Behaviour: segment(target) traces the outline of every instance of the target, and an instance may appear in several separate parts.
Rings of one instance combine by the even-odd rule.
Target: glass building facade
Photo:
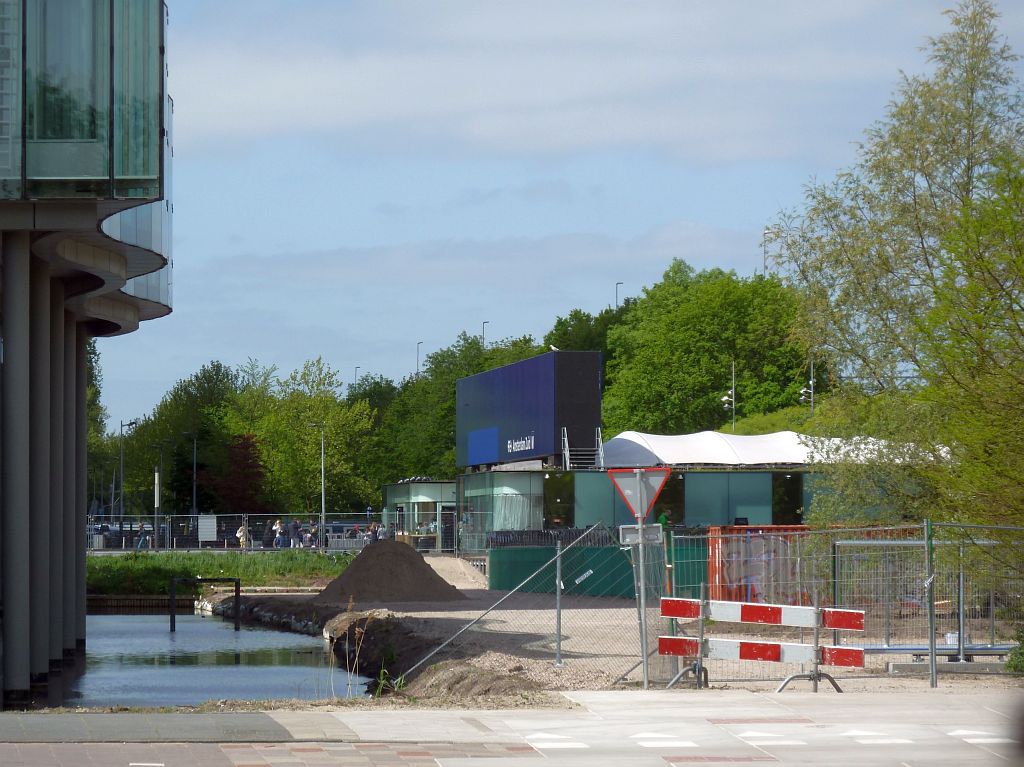
[[[163,196],[162,175],[165,96],[163,62],[165,5],[151,0],[0,0],[0,200],[54,199],[159,199]]]
[[[0,708],[25,708],[47,700],[51,676],[85,651],[85,528],[88,467],[87,370],[89,338],[135,331],[141,322],[171,311],[170,101],[166,88],[165,32],[168,11],[163,0],[0,0],[0,275],[0,424],[0,515],[6,529],[22,531],[0,539]]]
[[[463,475],[456,478],[461,551],[486,551],[493,532],[531,531],[561,528],[585,528],[600,522],[610,528],[637,523],[632,513],[616,489],[607,472],[601,471],[490,471]],[[647,521],[655,522],[664,512],[670,525],[692,527],[743,525],[763,526],[801,524],[801,513],[811,502],[811,482],[805,482],[806,473],[798,471],[697,471],[673,470],[656,501]]]

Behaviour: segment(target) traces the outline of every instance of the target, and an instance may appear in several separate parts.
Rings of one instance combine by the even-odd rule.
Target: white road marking
[[[856,739],[858,743],[866,745],[882,745],[905,744],[911,744],[915,741],[909,739],[893,738],[865,738],[861,739]]]
[[[675,737],[673,736],[660,733],[644,732],[629,736],[633,739],[667,738]]]
[[[1017,742],[1009,738],[991,737],[985,737],[983,738],[964,738],[964,742],[977,745],[984,744],[1012,744]]]
[[[129,763],[129,767],[165,767],[165,763],[143,763],[133,762]]]
[[[747,731],[738,735],[738,737],[743,738],[777,737],[783,737],[776,733],[769,733],[754,731]]]
[[[969,736],[992,736],[996,734],[987,731],[965,730],[957,730],[947,733],[947,734],[954,737]]]
[[[526,740],[542,739],[555,739],[568,740],[570,736],[546,733],[536,733],[524,736]]]
[[[578,742],[567,742],[555,741],[557,742],[552,742],[528,743],[535,748],[544,749],[585,749],[590,747],[586,744]]]

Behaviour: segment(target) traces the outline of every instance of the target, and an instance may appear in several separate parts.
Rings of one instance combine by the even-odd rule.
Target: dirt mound
[[[438,575],[425,561],[422,555],[405,543],[386,540],[367,545],[342,574],[331,582],[313,600],[317,602],[346,603],[351,600],[356,603],[427,602],[455,601],[465,599],[461,592]]]

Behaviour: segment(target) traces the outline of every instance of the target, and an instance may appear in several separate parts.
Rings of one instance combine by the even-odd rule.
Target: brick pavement
[[[257,743],[4,743],[0,744],[0,764],[4,767],[266,767],[270,765],[286,765],[290,767],[323,767],[327,765],[344,765],[348,767],[437,767],[439,759],[453,759],[519,757],[539,757],[538,752],[530,745],[493,743],[361,743],[295,743],[279,744]]]

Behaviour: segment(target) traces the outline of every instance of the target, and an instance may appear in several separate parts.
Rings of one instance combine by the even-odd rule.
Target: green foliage
[[[720,431],[742,435],[760,435],[773,433],[781,431],[793,431],[805,434],[815,433],[816,427],[808,405],[795,405],[782,408],[766,413],[757,414],[737,419],[735,432],[727,425],[722,427]],[[818,407],[820,412],[821,403]]]
[[[195,552],[132,553],[87,557],[87,589],[89,594],[134,595],[167,594],[171,578],[175,577],[240,578],[243,586],[307,586],[339,576],[353,559],[350,555],[328,554],[306,550],[284,550],[264,553],[225,552],[221,553]],[[183,583],[177,587],[180,594],[198,593],[198,587]]]
[[[545,351],[528,336],[503,340],[485,346],[479,336],[470,336],[463,331],[454,344],[427,355],[421,374],[404,380],[388,407],[374,436],[367,460],[369,476],[380,484],[411,476],[453,477],[456,473],[455,458],[455,384],[457,379],[529,358]]]
[[[720,399],[731,386],[731,363],[736,362],[738,416],[769,412],[797,402],[806,378],[807,354],[802,346],[788,339],[798,303],[797,293],[774,278],[741,279],[734,273],[715,269],[699,272],[678,259],[668,268],[661,283],[644,290],[645,295],[633,304],[621,322],[608,330],[608,344],[612,354],[604,400],[604,416],[609,435],[625,429],[674,434],[718,428],[731,416]]]
[[[543,344],[545,348],[553,346],[559,350],[598,351],[602,354],[604,378],[607,383],[607,370],[610,353],[608,342],[608,334],[610,329],[621,322],[635,301],[628,297],[618,308],[607,308],[594,315],[579,309],[574,309],[565,317],[557,317],[552,328],[544,337]]]
[[[843,396],[835,399],[834,435],[880,437],[865,450],[830,456],[839,463],[823,468],[832,492],[819,495],[825,516],[854,513],[883,491],[890,513],[901,519],[934,518],[1004,522],[1024,520],[1024,502],[1021,439],[1022,366],[1021,171],[1022,99],[1012,70],[1015,58],[997,32],[995,11],[988,0],[965,0],[950,16],[952,30],[928,43],[933,74],[904,80],[886,118],[869,129],[856,166],[831,183],[809,186],[803,212],[783,216],[775,230],[789,273],[805,294],[796,328],[797,336],[832,360],[844,377]]]
[[[1015,673],[1024,674],[1024,625],[1018,625],[1014,639],[1017,644],[1011,651],[1006,662],[1006,670]]]

